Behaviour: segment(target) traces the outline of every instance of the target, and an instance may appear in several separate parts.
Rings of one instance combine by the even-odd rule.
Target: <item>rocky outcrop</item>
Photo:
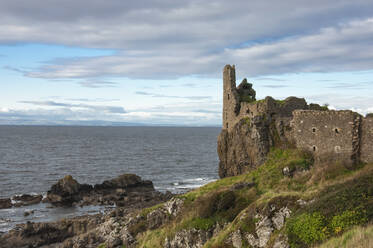
[[[296,201],[296,198],[279,198],[274,201],[278,203],[269,203],[262,207],[256,208],[253,210],[249,208],[242,213],[237,222],[246,223],[255,223],[253,226],[252,231],[248,231],[244,229],[239,228],[231,232],[225,242],[229,246],[236,248],[246,247],[245,244],[249,244],[249,247],[258,248],[272,247],[281,248],[288,248],[289,246],[287,236],[282,234],[282,231],[286,221],[291,215],[293,211],[291,209],[295,209],[299,207]]]
[[[92,190],[92,186],[79,184],[78,182],[69,175],[68,175],[61,179],[55,184],[51,188],[47,193],[47,197],[44,201],[50,203],[54,205],[59,205],[66,206],[71,205],[75,202],[77,202],[81,200],[83,194]]]
[[[276,230],[281,230],[284,225],[286,219],[290,217],[291,210],[286,207],[282,207],[282,208],[278,210],[274,207],[271,210],[270,215],[268,216],[260,214],[255,215],[255,217],[258,221],[255,225],[255,234],[246,234],[245,238],[251,246],[255,248],[257,247],[261,248],[262,247],[266,247],[269,240],[270,240],[272,233]],[[284,243],[282,239],[277,243]]]
[[[180,212],[183,206],[184,201],[177,198],[173,198],[144,215],[138,212],[142,208],[153,206],[165,200],[166,198],[156,197],[148,201],[137,201],[123,207],[119,207],[105,215],[101,214],[77,217],[54,222],[44,223],[29,223],[19,225],[14,229],[7,233],[0,236],[0,248],[6,248],[29,247],[82,248],[97,247],[101,244],[105,244],[107,248],[124,246],[130,248],[137,246],[136,235],[140,232],[157,228],[176,217]],[[99,188],[123,187],[128,187],[133,186],[141,182],[138,177],[126,176],[122,176],[114,180],[106,181],[105,187],[99,186]],[[73,181],[74,188],[64,184],[60,184],[65,190],[70,189],[71,193],[75,192],[80,187]]]
[[[142,180],[139,176],[132,174],[124,174],[111,180],[104,181],[102,184],[91,185],[85,184],[80,184],[70,176],[67,176],[60,180],[54,185],[51,188],[48,192],[45,200],[43,200],[56,206],[70,206],[74,204],[85,205],[115,205],[122,206],[131,204],[137,202],[149,201],[157,197],[164,200],[168,197],[155,190],[151,181]]]
[[[190,229],[185,229],[180,231],[176,233],[174,237],[171,239],[166,238],[164,244],[163,248],[200,248],[210,239],[224,229],[224,226],[220,225],[221,224],[217,224],[207,230],[203,230],[194,228]]]
[[[174,238],[171,240],[166,239],[165,241],[164,248],[200,248],[211,238],[213,233],[213,229],[206,231],[193,228],[188,230],[183,230],[175,234]]]
[[[23,206],[27,206],[37,204],[41,202],[43,197],[42,195],[36,195],[24,194],[22,195],[18,195],[13,197],[12,199],[14,203],[13,202],[13,206],[18,207]]]
[[[26,224],[18,225],[17,229],[14,229],[0,237],[0,243],[2,248],[29,247],[39,247],[45,245],[62,242],[68,238],[81,234],[93,229],[98,225],[104,221],[101,215],[85,217],[78,217],[71,219],[65,219],[61,221],[48,223],[33,223],[29,222]]]
[[[40,203],[42,200],[43,196],[41,195],[34,195],[25,194],[21,195],[17,195],[12,197],[13,198],[8,198],[0,199],[0,209],[4,209],[8,208],[15,207],[27,206]]]
[[[219,175],[221,178],[229,176],[238,175],[243,173],[251,168],[254,168],[264,162],[270,148],[269,125],[264,121],[264,117],[259,116],[251,121],[248,119],[243,119],[235,125],[232,131],[222,130],[218,138],[218,154],[220,159],[219,168]]]
[[[5,199],[0,199],[0,209],[11,208],[12,206],[11,199],[9,198],[3,198]]]

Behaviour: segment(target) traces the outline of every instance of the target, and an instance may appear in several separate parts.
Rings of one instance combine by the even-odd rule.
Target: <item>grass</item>
[[[201,230],[208,230],[214,226],[216,222],[216,220],[212,218],[207,218],[195,217],[183,223],[182,229],[191,229],[193,228]]]
[[[366,248],[373,247],[373,225],[371,224],[366,227],[360,226],[355,227],[339,236],[331,238],[331,239],[322,244],[317,246],[316,248],[348,248],[352,247],[357,248]]]
[[[231,187],[233,184],[241,182],[249,182],[251,177],[247,174],[237,176],[233,177],[229,177],[218,180],[214,182],[212,182],[192,191],[180,196],[179,197],[179,198],[184,199],[188,202],[192,202],[196,199],[208,193],[213,191],[217,191],[226,188]]]
[[[251,173],[250,173],[260,192],[266,192],[275,188],[280,185],[283,187],[277,188],[284,190],[284,186],[289,189],[288,179],[284,177],[282,170],[286,167],[288,167],[292,170],[296,170],[299,169],[303,170],[310,167],[313,161],[309,154],[303,152],[296,149],[289,149],[285,150],[277,149],[273,149],[269,154],[266,163]],[[279,182],[283,179],[283,183]]]
[[[155,229],[157,230],[148,231],[139,235],[138,234],[138,238],[139,244],[138,242],[138,247],[147,248],[163,247],[163,243],[166,236],[167,237],[165,229]]]

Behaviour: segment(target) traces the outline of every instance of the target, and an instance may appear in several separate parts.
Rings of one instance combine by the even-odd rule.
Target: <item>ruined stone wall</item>
[[[338,162],[348,165],[356,164],[359,160],[360,144],[360,132],[361,116],[355,112],[349,111],[323,111],[301,110],[295,110],[293,113],[293,119],[291,123],[292,134],[296,147],[312,152],[317,161]]]
[[[364,118],[357,113],[350,111],[330,111],[317,104],[307,104],[304,98],[289,97],[284,100],[276,100],[270,97],[257,101],[255,99],[255,92],[245,79],[237,88],[236,85],[235,66],[226,65],[223,71],[224,92],[223,97],[223,128],[218,138],[219,172],[220,177],[239,175],[264,163],[271,147],[296,147],[313,153],[316,162],[334,163],[339,162],[346,165],[353,165],[360,162],[373,163],[373,115]],[[246,91],[251,93],[251,101],[243,101],[242,90],[245,86]]]
[[[255,101],[255,91],[251,90],[252,101],[248,102],[242,101],[242,95],[239,95],[236,85],[235,69],[234,66],[226,65],[223,71],[223,85],[224,89],[223,100],[223,127],[218,139],[218,153],[220,161],[219,168],[219,173],[220,177],[231,176],[241,174],[264,163],[267,155],[272,146],[286,144],[289,138],[290,122],[292,115],[292,111],[296,109],[309,109],[309,107],[304,99],[291,97],[281,101],[276,100],[271,97],[267,97],[263,100]],[[241,88],[246,83],[245,78],[238,88]]]
[[[362,122],[361,131],[362,135],[361,142],[361,147],[360,158],[362,162],[367,163],[373,163],[373,116],[368,116],[365,118],[363,118]]]
[[[271,97],[267,97],[263,100],[250,102],[240,101],[240,97],[236,85],[235,66],[226,65],[223,70],[223,121],[222,126],[223,130],[231,131],[236,124],[243,118],[252,118],[261,115],[268,115],[271,117],[292,118],[292,111],[296,109],[310,109],[304,98],[289,97],[283,101],[276,100]],[[320,107],[319,105],[315,104],[314,107]],[[246,82],[245,78],[242,82]]]

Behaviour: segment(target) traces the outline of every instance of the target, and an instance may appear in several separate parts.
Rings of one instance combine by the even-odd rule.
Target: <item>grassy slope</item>
[[[370,226],[364,227],[360,226],[352,228],[352,229],[347,231],[340,236],[332,238],[324,243],[316,247],[319,248],[347,248],[351,247],[356,248],[366,248],[373,247],[373,225],[368,225]]]
[[[286,222],[286,226],[276,234],[283,233],[288,236],[291,247],[308,247],[318,244],[335,236],[340,235],[353,226],[367,223],[373,219],[373,165],[360,166],[354,170],[349,170],[338,164],[311,167],[312,159],[308,155],[296,150],[272,150],[265,165],[247,174],[222,179],[180,196],[185,202],[183,211],[175,220],[158,229],[144,232],[138,234],[139,247],[162,247],[166,237],[171,238],[180,230],[193,228],[207,230],[217,223],[228,223],[223,231],[206,243],[204,247],[225,247],[224,242],[232,231],[238,230],[254,233],[255,223],[254,212],[258,209],[264,209],[271,204],[290,205],[293,212],[291,218]],[[297,173],[292,178],[286,177],[281,173],[284,167],[293,168],[303,172]],[[241,182],[254,182],[256,186],[240,189],[232,189],[233,185]],[[294,203],[299,199],[313,202],[302,209]]]

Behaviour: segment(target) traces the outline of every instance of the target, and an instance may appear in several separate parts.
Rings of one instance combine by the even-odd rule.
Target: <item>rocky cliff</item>
[[[297,109],[312,110],[322,110],[323,108],[316,104],[310,104],[309,106],[303,98],[290,97],[282,101],[275,100],[271,97],[267,97],[263,100],[242,104],[241,110],[246,114],[240,114],[233,123],[233,120],[230,128],[223,128],[218,138],[218,153],[220,161],[219,166],[219,174],[220,178],[238,175],[257,167],[265,162],[267,155],[272,147],[288,148],[293,146],[291,135],[291,128],[292,112]]]

